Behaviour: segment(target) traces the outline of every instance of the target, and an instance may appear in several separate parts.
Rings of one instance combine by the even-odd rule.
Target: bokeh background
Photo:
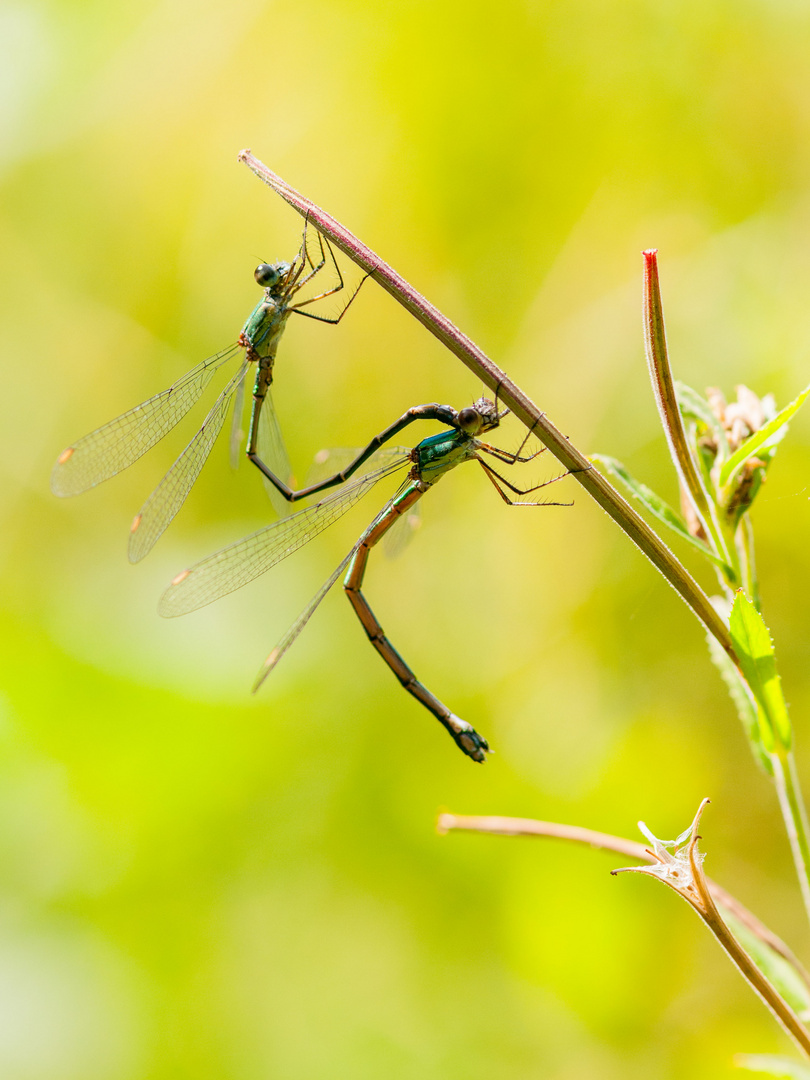
[[[783,404],[807,384],[810,355],[810,8],[797,0],[627,1],[338,0],[79,3],[11,0],[0,9],[1,236],[0,553],[3,579],[0,636],[0,1073],[7,1080],[322,1080],[326,1078],[623,1080],[732,1077],[734,1052],[786,1052],[786,1041],[684,904],[644,879],[610,878],[611,855],[536,842],[434,833],[436,810],[535,816],[633,836],[640,816],[663,837],[680,832],[705,794],[714,800],[703,822],[710,872],[806,955],[808,940],[773,793],[754,765],[693,617],[619,531],[568,480],[572,509],[507,510],[477,468],[458,470],[424,502],[425,525],[399,560],[373,557],[366,592],[394,642],[433,691],[487,735],[498,753],[482,768],[462,758],[433,720],[397,687],[336,590],[257,699],[248,690],[261,659],[357,536],[383,492],[255,586],[183,620],[160,621],[155,600],[180,567],[268,521],[267,498],[251,469],[230,470],[223,438],[182,513],[145,564],[129,566],[124,549],[130,519],[195,427],[191,419],[127,473],[74,501],[51,496],[48,471],[63,446],[158,390],[235,337],[258,295],[251,273],[259,259],[291,258],[300,240],[300,219],[235,160],[244,145],[353,229],[499,361],[583,450],[614,454],[670,499],[677,498],[643,364],[640,248],[659,247],[672,362],[686,383],[772,390]],[[368,284],[339,329],[293,319],[279,351],[276,400],[299,473],[321,446],[360,444],[412,404],[438,399],[462,407],[481,392],[466,370],[382,291]],[[808,417],[797,418],[755,510],[762,589],[808,776]],[[514,421],[500,432],[504,447],[520,441]],[[526,478],[555,475],[542,458]]]

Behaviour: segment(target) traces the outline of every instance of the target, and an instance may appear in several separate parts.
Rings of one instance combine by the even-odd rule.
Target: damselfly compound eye
[[[474,407],[467,407],[459,411],[457,419],[460,429],[467,434],[474,434],[480,429],[482,421],[480,415]]]
[[[255,269],[254,275],[256,282],[261,286],[266,288],[271,287],[277,283],[280,277],[279,266],[263,263]]]

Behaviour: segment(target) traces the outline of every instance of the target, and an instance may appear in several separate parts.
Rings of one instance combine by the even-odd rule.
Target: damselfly
[[[468,723],[454,714],[420,682],[388,640],[361,590],[369,552],[439,479],[463,461],[477,460],[507,505],[568,505],[559,503],[514,500],[510,495],[525,496],[563,478],[564,474],[523,491],[497,472],[482,454],[508,465],[529,461],[543,450],[521,457],[526,439],[515,454],[482,442],[479,436],[496,428],[508,409],[499,413],[496,404],[483,397],[460,412],[447,405],[429,404],[412,408],[370,442],[346,468],[306,488],[294,492],[277,477],[271,479],[292,502],[342,483],[373,457],[376,467],[322,500],[223,549],[177,575],[160,599],[159,614],[170,617],[193,611],[247,584],[293,553],[343,515],[380,480],[410,465],[407,477],[264,662],[254,686],[255,692],[298,636],[324,597],[346,569],[344,589],[369,639],[405,689],[443,724],[461,750],[475,761],[484,762],[489,743]],[[382,446],[417,419],[438,420],[449,428],[423,440],[413,449]]]
[[[235,357],[240,357],[237,367],[199,429],[132,521],[129,542],[129,558],[134,563],[145,557],[178,512],[198,476],[222,428],[231,403],[235,399],[231,445],[234,462],[238,453],[245,381],[252,364],[256,369],[246,453],[265,477],[276,510],[281,516],[289,512],[289,505],[267,476],[290,479],[291,470],[270,394],[278,343],[291,313],[337,325],[357,294],[356,289],[337,317],[327,317],[303,309],[309,305],[344,289],[343,278],[329,243],[316,232],[318,246],[309,252],[306,223],[301,246],[292,262],[261,263],[254,272],[255,281],[264,289],[264,295],[246,322],[236,343],[203,361],[167,389],[97,429],[63,451],[53,469],[51,487],[59,497],[79,494],[119,473],[140,458],[184,417],[202,394],[216,371]],[[297,294],[325,268],[328,254],[338,283],[315,296],[296,300]]]

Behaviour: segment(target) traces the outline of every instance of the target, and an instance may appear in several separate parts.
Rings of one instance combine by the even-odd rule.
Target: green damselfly
[[[388,640],[361,590],[369,552],[440,478],[464,461],[477,460],[507,505],[569,505],[560,503],[516,501],[509,495],[526,496],[568,475],[564,474],[523,491],[510,483],[481,455],[487,455],[507,465],[533,460],[543,450],[521,457],[528,436],[515,454],[482,442],[479,436],[496,428],[508,410],[498,413],[497,405],[484,397],[460,411],[436,403],[413,407],[371,441],[345,469],[295,492],[277,477],[271,478],[286,498],[293,502],[345,482],[372,457],[376,467],[310,506],[223,549],[177,575],[161,598],[158,612],[168,618],[195,610],[247,584],[293,553],[342,516],[380,480],[410,466],[406,478],[267,658],[254,684],[254,692],[289,649],[339,576],[346,570],[344,589],[369,639],[403,686],[443,724],[461,750],[475,761],[484,762],[489,743],[468,723],[454,714],[422,684]],[[411,423],[424,418],[448,425],[447,429],[423,440],[413,448],[383,446]]]
[[[245,382],[252,364],[256,368],[246,452],[248,457],[263,474],[277,512],[282,516],[290,511],[288,503],[266,477],[277,476],[289,480],[291,471],[270,393],[277,347],[290,314],[295,314],[337,325],[358,293],[359,285],[337,317],[327,317],[303,309],[343,289],[345,284],[329,243],[316,230],[317,246],[309,251],[306,222],[301,247],[292,262],[261,263],[254,272],[254,278],[265,293],[247,320],[236,342],[202,362],[165,390],[74,443],[59,456],[51,477],[52,492],[60,496],[78,495],[117,474],[135,462],[170,431],[197,402],[216,371],[237,356],[239,366],[217,398],[202,425],[132,521],[129,542],[129,560],[136,563],[148,553],[180,509],[197,478],[224,424],[231,402],[235,399],[231,444],[233,463],[238,455]],[[297,294],[323,270],[329,257],[338,283],[317,295],[297,300]]]

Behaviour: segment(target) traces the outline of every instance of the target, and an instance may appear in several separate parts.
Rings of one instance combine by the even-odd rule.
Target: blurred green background
[[[786,1041],[684,904],[644,879],[609,877],[613,856],[525,841],[434,833],[436,809],[544,817],[635,837],[639,816],[663,837],[685,828],[704,794],[713,799],[703,824],[710,872],[802,952],[809,944],[773,793],[754,765],[693,617],[627,540],[570,481],[573,509],[507,510],[477,469],[457,470],[424,504],[425,526],[399,561],[372,558],[366,593],[393,641],[433,691],[488,736],[497,753],[484,768],[465,760],[431,718],[397,687],[336,590],[259,697],[248,695],[258,664],[381,502],[377,494],[296,558],[250,588],[181,621],[159,620],[155,600],[175,571],[267,521],[267,499],[252,469],[230,472],[223,438],[182,513],[146,563],[132,568],[124,553],[130,519],[194,428],[191,420],[125,474],[74,501],[51,496],[48,471],[63,446],[156,391],[233,339],[259,295],[251,274],[259,259],[290,258],[299,244],[301,220],[235,160],[244,145],[355,231],[501,363],[583,450],[614,454],[670,499],[677,498],[642,359],[640,248],[659,246],[671,354],[679,376],[697,388],[743,382],[786,403],[807,383],[810,348],[810,8],[797,0],[554,2],[167,0],[161,3],[13,0],[0,9],[2,320],[0,727],[0,1074],[6,1080],[322,1080],[326,1078],[623,1080],[731,1077],[733,1053],[786,1051]],[[339,329],[293,319],[279,351],[276,400],[299,474],[319,447],[362,443],[410,405],[437,399],[461,407],[481,392],[466,370],[380,289],[368,284]],[[808,418],[798,418],[755,508],[762,590],[808,775]],[[554,462],[526,467],[531,480],[554,474]],[[514,421],[499,433],[504,447],[520,441]]]

